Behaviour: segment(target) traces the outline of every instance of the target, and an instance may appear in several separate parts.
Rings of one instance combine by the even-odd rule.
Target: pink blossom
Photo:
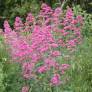
[[[57,48],[58,46],[58,44],[54,43],[53,43],[49,45],[53,48]]]
[[[67,64],[62,64],[58,63],[61,62],[62,63],[59,58],[61,56],[63,56],[63,51],[64,53],[67,49],[67,54],[71,55],[70,54],[70,52],[73,51],[73,47],[75,50],[75,48],[81,41],[81,28],[83,23],[83,19],[80,15],[76,17],[75,17],[71,8],[67,8],[66,14],[65,13],[63,13],[62,9],[58,7],[55,10],[45,4],[42,4],[40,13],[39,13],[37,17],[34,17],[30,12],[27,16],[26,19],[25,24],[21,21],[20,17],[16,17],[14,24],[13,32],[7,20],[4,23],[5,33],[4,35],[6,44],[8,45],[10,54],[14,61],[19,62],[20,65],[21,63],[23,78],[27,80],[32,79],[35,74],[38,78],[37,74],[38,72],[40,76],[40,74],[45,73],[51,70],[52,71],[51,75],[53,73],[57,73],[52,76],[51,81],[50,81],[52,85],[56,86],[60,84],[61,84],[60,78],[62,74],[66,73],[65,72],[69,67],[69,65]],[[28,92],[29,90],[29,88],[25,87],[22,90],[22,92]],[[65,14],[65,15],[62,16],[61,14]],[[79,25],[76,24],[81,24]],[[39,64],[41,63],[42,65]],[[62,50],[62,54],[61,52]],[[64,54],[66,54],[65,52]],[[39,22],[41,23],[38,23]]]
[[[34,63],[28,62],[24,62],[22,65],[23,77],[27,79],[31,78],[32,76],[32,71],[35,65]]]
[[[47,66],[43,65],[44,66],[41,66],[37,69],[38,73],[45,73],[47,70],[48,69]]]
[[[71,23],[75,25],[79,22],[75,19],[73,19]]]
[[[72,28],[72,26],[70,25],[66,26],[65,25],[64,30],[71,30]]]
[[[77,21],[81,24],[83,24],[83,17],[80,15],[79,14],[76,18]]]
[[[15,19],[14,26],[15,30],[22,30],[23,26],[23,24],[20,17],[16,17]]]
[[[72,19],[74,14],[73,13],[72,9],[68,7],[66,14],[66,18],[68,19]]]
[[[40,55],[36,53],[32,53],[30,57],[31,57],[31,62],[36,63],[38,63],[41,57]]]
[[[5,33],[8,33],[12,31],[12,30],[7,20],[5,20],[4,23],[4,29]]]
[[[51,84],[55,86],[60,85],[61,81],[60,83],[60,75],[58,74],[54,74],[54,75],[51,79]]]
[[[60,51],[54,51],[50,54],[54,57],[56,57],[61,55]]]
[[[29,92],[29,86],[24,86],[23,85],[22,90],[21,92]]]
[[[68,64],[63,64],[59,66],[59,70],[61,71],[61,74],[65,74],[65,72],[68,68],[69,70],[70,65]]]
[[[62,36],[66,36],[70,33],[68,32],[66,32],[65,29],[62,29],[61,32]]]
[[[49,48],[47,47],[43,47],[45,48],[42,48],[40,52],[44,52],[48,51]]]
[[[63,39],[58,39],[58,41],[57,41],[60,46],[65,47],[65,41],[64,43]]]
[[[65,70],[69,68],[71,66],[68,64],[62,64],[61,67],[61,69]]]
[[[26,18],[26,22],[28,23],[32,23],[34,21],[34,17],[33,17],[32,13],[28,13],[27,17]]]
[[[50,58],[48,58],[44,60],[44,63],[49,67],[54,67],[54,69],[57,65],[57,63],[54,59]]]
[[[52,13],[54,23],[57,24],[59,23],[59,18],[62,13],[62,9],[59,7],[57,7],[54,11],[53,15]]]
[[[52,7],[50,7],[46,4],[42,4],[41,8],[42,10],[40,12],[40,16],[47,18],[50,17],[50,16],[53,12],[54,11],[50,8]]]
[[[12,57],[18,59],[16,58],[20,58],[24,56],[24,57],[30,54],[32,50],[30,47],[30,45],[26,42],[24,38],[19,36],[18,35],[16,32],[13,31],[11,32],[6,35],[4,35],[8,38],[6,39],[8,43],[9,46],[10,44],[11,54],[12,52]]]
[[[67,44],[67,46],[74,47],[76,46],[75,40],[69,40]]]
[[[54,16],[60,16],[61,12],[62,14],[62,9],[59,7],[57,7],[54,12]]]

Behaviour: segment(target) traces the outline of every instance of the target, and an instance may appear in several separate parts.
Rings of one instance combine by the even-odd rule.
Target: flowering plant
[[[57,7],[55,10],[45,4],[42,4],[40,13],[39,13],[37,17],[34,17],[30,12],[28,15],[26,18],[26,19],[25,23],[22,22],[20,17],[16,17],[14,24],[14,28],[12,30],[7,20],[4,23],[5,33],[4,33],[6,45],[7,43],[9,46],[9,51],[11,54],[12,59],[20,64],[22,68],[22,75],[25,80],[31,80],[33,79],[37,81],[44,80],[44,78],[46,79],[46,83],[47,83],[51,86],[57,86],[61,84],[63,84],[63,80],[61,80],[61,76],[65,74],[65,72],[69,67],[70,65],[67,63],[62,63],[62,61],[58,59],[61,57],[65,57],[66,55],[70,55],[70,53],[73,53],[76,49],[77,45],[81,43],[81,28],[83,23],[83,19],[82,16],[78,15],[76,18],[74,15],[72,9],[68,7],[66,13],[64,13],[60,7]],[[25,85],[22,89],[22,92],[29,92],[30,88],[26,82]],[[30,34],[22,35],[25,33],[29,33]],[[44,77],[42,76],[43,74],[44,76]]]

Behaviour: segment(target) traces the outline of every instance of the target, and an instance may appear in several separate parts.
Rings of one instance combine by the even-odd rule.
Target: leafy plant
[[[39,11],[38,16],[34,17],[31,13],[29,13],[25,20],[25,22],[22,21],[20,17],[16,17],[15,20],[14,24],[14,28],[12,30],[7,20],[5,20],[4,25],[4,30],[5,44],[9,46],[8,51],[9,52],[10,52],[11,59],[17,63],[18,63],[21,68],[19,72],[19,73],[22,72],[21,74],[24,80],[25,81],[21,90],[23,92],[29,92],[30,90],[35,91],[39,90],[38,89],[44,91],[52,91],[54,86],[55,86],[55,89],[53,90],[58,90],[59,92],[59,86],[65,84],[66,84],[67,80],[68,79],[62,76],[64,75],[66,70],[68,69],[70,65],[67,63],[61,62],[61,58],[62,58],[68,55],[69,58],[75,50],[76,52],[77,46],[77,45],[81,44],[81,33],[80,31],[83,24],[83,20],[82,16],[78,15],[79,16],[74,17],[74,14],[71,8],[68,7],[65,13],[62,11],[60,7],[55,8],[57,9],[52,9],[52,8],[45,4],[42,4],[40,12]],[[28,31],[29,35],[23,35],[23,33],[27,33]],[[33,90],[34,85],[37,86],[37,89],[34,89]],[[13,78],[11,74],[10,74],[9,78]],[[38,86],[34,84],[39,84]],[[43,87],[38,87],[39,85]],[[16,72],[15,70],[14,75]],[[7,88],[9,86],[5,87]],[[10,88],[6,89],[8,90]]]
[[[92,62],[91,63],[92,59],[92,55],[91,50],[92,50],[92,46],[91,41],[92,43],[92,37],[88,38],[84,38],[83,43],[79,48],[80,50],[81,51],[76,53],[76,57],[75,57],[73,62],[71,63],[73,63],[72,66],[73,64],[70,76],[71,78],[71,90],[74,92],[91,92],[92,90],[92,66],[91,68]]]
[[[4,19],[10,20],[9,21],[12,26],[14,21],[15,16],[20,16],[24,17],[24,15],[30,11],[34,13],[34,14],[37,13],[38,9],[39,11],[39,4],[40,6],[39,2],[38,2],[35,0],[1,0],[0,7],[0,17],[1,21],[0,26],[2,27]],[[35,8],[34,6],[35,4]]]

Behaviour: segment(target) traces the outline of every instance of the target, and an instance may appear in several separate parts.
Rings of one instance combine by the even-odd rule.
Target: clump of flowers
[[[5,40],[9,47],[11,55],[14,61],[19,62],[20,65],[21,63],[22,70],[22,74],[24,79],[29,80],[33,78],[33,79],[37,80],[38,78],[41,74],[45,74],[49,71],[53,72],[51,74],[53,75],[48,76],[50,79],[48,83],[52,85],[53,86],[57,86],[61,84],[63,80],[61,80],[61,77],[70,66],[69,64],[62,64],[62,60],[58,61],[58,58],[63,57],[64,50],[66,50],[68,55],[69,52],[74,52],[76,49],[77,45],[81,43],[81,28],[83,23],[83,19],[80,15],[76,17],[74,15],[72,9],[68,7],[65,15],[60,7],[57,7],[55,10],[45,4],[42,4],[41,8],[42,8],[40,12],[36,18],[30,13],[28,15],[24,24],[19,17],[16,17],[13,30],[11,29],[9,24],[8,21],[6,21],[4,22],[5,34]],[[24,86],[22,89],[22,92],[29,92],[29,88],[28,86]],[[27,39],[27,35],[25,36],[20,33],[26,32],[28,31],[30,35],[29,36],[30,39]],[[39,67],[38,65],[39,63]]]
[[[29,86],[26,86],[22,87],[22,92],[28,92],[29,90]]]

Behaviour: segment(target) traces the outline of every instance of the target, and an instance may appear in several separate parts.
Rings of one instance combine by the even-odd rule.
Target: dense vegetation
[[[91,9],[92,3],[91,5],[91,0],[0,0],[0,26],[4,31],[0,30],[0,92],[91,92],[92,90],[92,15],[90,11]],[[43,61],[45,61],[41,58],[45,58],[50,57],[50,60],[55,57],[55,59],[62,67],[63,70],[60,74],[60,70],[55,66],[49,70],[49,69],[42,67],[44,65]],[[39,53],[40,52],[41,57],[39,61],[40,62],[35,65],[35,69],[33,69],[33,76],[30,77],[30,73],[26,71],[30,71],[30,66],[29,62],[32,61],[35,54]],[[50,49],[44,47],[47,43],[47,46],[52,44],[51,40],[53,36],[54,38],[53,47],[49,47]],[[58,40],[60,38],[64,39],[62,44],[61,42],[62,45],[57,47]],[[41,7],[41,6],[43,2],[48,4],[49,6],[44,5],[46,6]],[[31,46],[37,46],[39,47],[35,48],[33,52],[30,48],[34,48],[34,47]],[[76,28],[76,27],[80,29],[81,30],[77,32],[73,27]],[[44,42],[38,37],[43,36]],[[44,72],[47,71],[43,69],[48,69],[48,72]],[[70,24],[72,27],[68,28]],[[45,38],[48,38],[48,42],[46,43],[47,39]],[[41,50],[38,52],[37,48]],[[70,8],[66,6],[70,6],[72,8]],[[41,30],[45,30],[42,33]],[[28,57],[25,57],[27,53]],[[74,42],[75,38],[77,40]],[[32,54],[29,53],[30,50]],[[64,26],[63,23],[66,23]],[[69,32],[69,35],[66,33]],[[71,43],[68,42],[71,40]],[[41,10],[45,9],[45,11]],[[37,27],[37,26],[37,25],[41,27]],[[54,53],[50,53],[50,51],[52,52]],[[76,38],[79,37],[79,39]],[[43,46],[43,48],[40,47]],[[65,66],[62,65],[65,64]],[[49,30],[50,32],[47,31]],[[62,34],[59,33],[61,32]],[[36,45],[33,44],[35,43]]]

